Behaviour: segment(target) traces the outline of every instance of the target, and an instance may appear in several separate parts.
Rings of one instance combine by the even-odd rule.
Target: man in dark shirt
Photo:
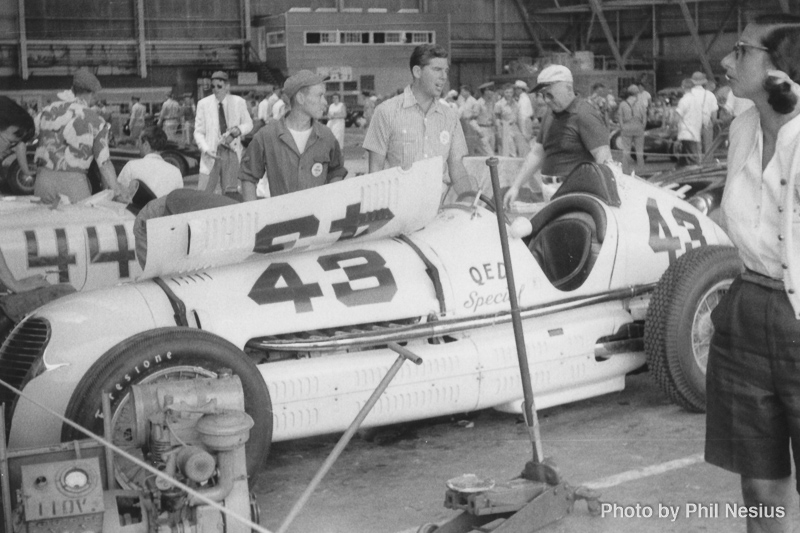
[[[247,201],[256,200],[257,184],[265,174],[270,190],[270,196],[277,196],[325,184],[345,177],[347,173],[339,144],[329,129],[319,122],[327,108],[325,97],[325,78],[305,69],[285,80],[284,92],[291,102],[290,112],[280,120],[272,121],[258,131],[245,152],[241,164],[239,178],[241,182],[243,199]]]
[[[599,111],[584,99],[578,97],[574,92],[572,75],[568,68],[560,65],[551,65],[542,70],[538,77],[534,92],[541,92],[549,109],[543,120],[542,126],[533,148],[528,155],[503,200],[508,207],[516,199],[523,182],[534,177],[541,169],[543,190],[546,200],[548,188],[553,191],[568,174],[579,164],[585,162],[596,162],[601,164],[612,160],[609,142],[609,132]]]

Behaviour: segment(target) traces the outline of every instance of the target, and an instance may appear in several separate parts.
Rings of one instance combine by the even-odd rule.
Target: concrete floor
[[[545,455],[553,458],[570,485],[586,484],[600,488],[602,502],[618,506],[617,514],[653,511],[653,517],[591,517],[584,503],[578,502],[572,514],[540,531],[555,533],[745,532],[745,520],[726,516],[726,505],[741,505],[738,477],[702,462],[705,416],[687,413],[667,402],[645,373],[628,377],[625,391],[539,412]],[[421,422],[408,426],[385,445],[354,439],[288,531],[297,532],[335,533],[414,532],[425,522],[442,523],[457,514],[442,507],[446,480],[468,472],[502,481],[516,477],[532,454],[527,432],[519,417],[488,410],[457,417]],[[261,524],[273,531],[277,529],[337,441],[338,435],[275,444],[265,467],[252,484],[262,511]],[[658,511],[669,508],[676,509],[676,519],[658,517]],[[800,523],[797,501],[788,512]]]

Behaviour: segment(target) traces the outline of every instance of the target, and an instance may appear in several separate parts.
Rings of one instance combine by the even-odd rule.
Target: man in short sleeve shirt
[[[90,108],[94,97],[102,88],[97,78],[87,70],[80,69],[74,74],[72,90],[59,93],[59,100],[45,107],[36,119],[39,133],[39,141],[35,156],[38,169],[33,194],[49,202],[55,201],[63,194],[73,203],[91,196],[91,188],[87,174],[92,161],[96,161],[105,187],[121,193],[118,189],[115,170],[111,162],[108,140],[109,126],[96,110]]]
[[[412,82],[403,93],[388,100],[377,106],[369,126],[363,146],[369,152],[369,171],[374,172],[397,166],[407,168],[417,161],[441,155],[444,160],[443,179],[451,184],[456,193],[460,194],[473,189],[472,180],[461,160],[469,152],[457,112],[439,101],[443,89],[446,85],[449,70],[448,53],[443,47],[427,44],[416,47],[410,59]]]
[[[584,162],[594,162],[602,164],[612,160],[609,142],[609,132],[599,111],[585,100],[577,97],[574,92],[572,75],[568,68],[560,65],[552,65],[542,70],[538,77],[534,92],[541,91],[549,109],[544,117],[541,129],[534,147],[526,158],[512,185],[507,192],[504,200],[507,205],[516,200],[521,185],[525,180],[531,179],[540,169],[546,197],[548,188],[553,192],[564,178],[569,175],[575,167]]]

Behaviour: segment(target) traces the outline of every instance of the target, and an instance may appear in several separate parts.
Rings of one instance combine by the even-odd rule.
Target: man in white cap
[[[246,101],[238,96],[229,94],[230,87],[227,74],[223,70],[212,73],[211,82],[213,93],[198,102],[196,111],[194,137],[198,147],[202,153],[199,171],[198,190],[206,190],[209,186],[209,178],[218,159],[230,160],[231,165],[226,165],[218,178],[222,193],[236,195],[238,188],[238,164],[241,159],[243,149],[240,138],[252,130],[253,124]],[[216,180],[211,182],[211,188],[216,189]],[[232,155],[224,151],[233,151]],[[235,158],[229,157],[235,154]]]
[[[584,162],[596,162],[602,164],[612,160],[609,142],[609,132],[598,110],[585,100],[576,96],[573,87],[573,78],[569,68],[559,65],[551,65],[542,70],[537,79],[537,84],[533,90],[541,93],[548,107],[537,139],[505,196],[504,201],[508,207],[518,197],[520,188],[524,181],[535,178],[537,171],[541,170],[542,189],[546,199],[576,166]]]
[[[495,83],[491,81],[478,86],[482,96],[477,100],[477,113],[475,120],[481,134],[481,150],[477,155],[491,156],[495,155],[496,143],[496,128],[494,110],[498,98],[494,88]]]
[[[528,142],[532,141],[533,133],[532,120],[534,113],[532,103],[528,94],[529,88],[526,82],[522,80],[516,80],[514,84],[514,89],[518,104],[518,125],[523,135]]]
[[[319,122],[328,107],[325,97],[325,77],[307,70],[301,70],[286,80],[283,91],[290,102],[288,113],[280,119],[269,122],[255,134],[243,157],[239,177],[242,187],[242,194],[245,201],[255,200],[258,182],[266,175],[270,196],[277,196],[322,185],[345,177],[347,172],[339,143],[329,128]]]

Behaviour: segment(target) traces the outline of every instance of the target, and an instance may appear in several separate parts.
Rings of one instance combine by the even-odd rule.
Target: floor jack
[[[474,532],[515,533],[531,533],[559,520],[571,512],[577,499],[586,500],[589,511],[594,515],[599,514],[599,494],[584,487],[572,487],[562,479],[556,466],[549,458],[544,458],[527,357],[508,242],[502,196],[498,175],[498,158],[491,157],[486,162],[489,168],[508,286],[513,326],[520,369],[524,398],[523,413],[533,450],[532,460],[526,463],[520,477],[501,483],[481,479],[471,474],[449,480],[445,498],[445,507],[463,512],[444,524],[427,524],[420,527],[416,533],[465,533]]]

